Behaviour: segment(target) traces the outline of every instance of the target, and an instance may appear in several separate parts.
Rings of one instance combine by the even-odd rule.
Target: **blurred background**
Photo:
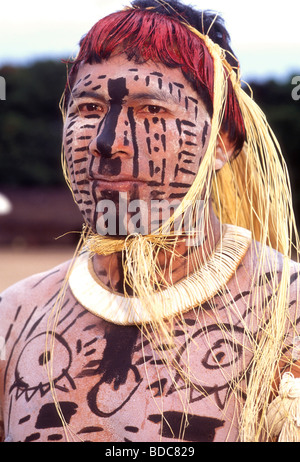
[[[0,291],[17,281],[36,272],[47,270],[71,257],[83,222],[63,178],[60,165],[62,122],[59,107],[59,103],[66,79],[66,67],[63,60],[76,55],[78,41],[98,19],[126,5],[126,1],[114,0],[107,2],[100,0],[71,0],[44,2],[29,0],[25,2],[19,0],[2,4],[0,23],[0,78],[0,108]],[[274,2],[253,0],[248,4],[235,0],[183,1],[200,9],[209,9],[221,14],[231,35],[233,49],[241,61],[242,78],[252,87],[254,98],[264,111],[281,145],[290,171],[295,210],[299,223],[300,209],[300,182],[298,178],[300,162],[300,46],[299,22],[300,4],[298,0],[285,2],[284,7],[278,8]]]

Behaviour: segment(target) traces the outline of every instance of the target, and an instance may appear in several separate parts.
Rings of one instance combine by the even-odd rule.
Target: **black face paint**
[[[116,134],[116,130],[119,116],[121,112],[123,100],[126,95],[128,95],[128,90],[126,87],[126,78],[119,78],[117,79],[108,79],[108,93],[110,97],[110,108],[106,116],[103,121],[99,126],[99,130],[103,127],[101,133],[97,138],[97,148],[100,154],[104,156],[110,157],[112,152],[112,147],[115,140]]]
[[[184,440],[188,441],[207,442],[212,442],[215,437],[216,429],[224,426],[225,421],[210,417],[194,415],[189,415],[187,416],[189,424],[184,434]],[[161,428],[159,432],[164,438],[180,438],[182,430],[182,424],[183,414],[177,411],[165,411],[164,414],[165,419],[162,421],[160,414],[149,415],[148,420],[154,423],[161,424]]]
[[[133,108],[128,108],[128,118],[130,126],[134,153],[133,160],[133,178],[137,178],[139,173],[138,156],[138,147],[136,135],[136,125],[133,113]]]
[[[202,138],[202,147],[204,147],[206,140],[207,135],[209,126],[207,121],[205,121],[205,124],[203,129]]]
[[[99,172],[100,173],[104,175],[116,176],[120,174],[121,170],[122,162],[119,156],[113,159],[111,158],[106,158],[104,157],[100,159]]]

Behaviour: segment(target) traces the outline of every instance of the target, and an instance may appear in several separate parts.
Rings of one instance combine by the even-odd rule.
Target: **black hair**
[[[217,43],[220,47],[226,51],[226,59],[230,65],[235,69],[238,65],[238,61],[230,45],[231,40],[230,35],[225,26],[224,20],[218,13],[211,10],[199,10],[189,5],[184,4],[177,0],[133,0],[131,3],[132,6],[142,9],[152,8],[159,13],[174,19],[176,17],[180,20],[184,20],[204,35],[208,35],[213,42]]]

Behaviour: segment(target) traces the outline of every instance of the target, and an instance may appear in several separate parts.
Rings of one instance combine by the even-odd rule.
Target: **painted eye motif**
[[[206,355],[202,362],[206,369],[219,369],[220,366],[224,367],[228,367],[238,361],[242,353],[242,349],[241,345],[239,345],[230,341],[226,341],[223,339],[219,339],[221,340],[216,341],[214,345],[211,349]]]

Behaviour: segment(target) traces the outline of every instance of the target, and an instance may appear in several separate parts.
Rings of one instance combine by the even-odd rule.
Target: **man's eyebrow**
[[[76,91],[72,92],[72,96],[74,99],[89,98],[98,100],[104,102],[102,101],[106,101],[105,97],[101,94],[100,94],[95,91],[87,91],[81,90],[83,91],[78,90],[74,90]]]
[[[150,91],[148,92],[142,92],[134,93],[129,95],[128,99],[133,101],[142,100],[154,100],[168,103],[169,101],[173,102],[178,103],[178,98],[174,95],[170,93],[167,93],[163,91],[159,92],[160,91],[155,92]]]
[[[160,102],[164,102],[168,103],[172,102],[178,104],[178,98],[173,94],[162,91],[149,91],[147,92],[143,92],[131,93],[128,97],[128,101],[148,100],[152,100]],[[77,100],[84,98],[89,98],[104,102],[108,101],[105,96],[95,91],[88,91],[82,90],[82,91],[78,89],[72,92],[72,97]]]

